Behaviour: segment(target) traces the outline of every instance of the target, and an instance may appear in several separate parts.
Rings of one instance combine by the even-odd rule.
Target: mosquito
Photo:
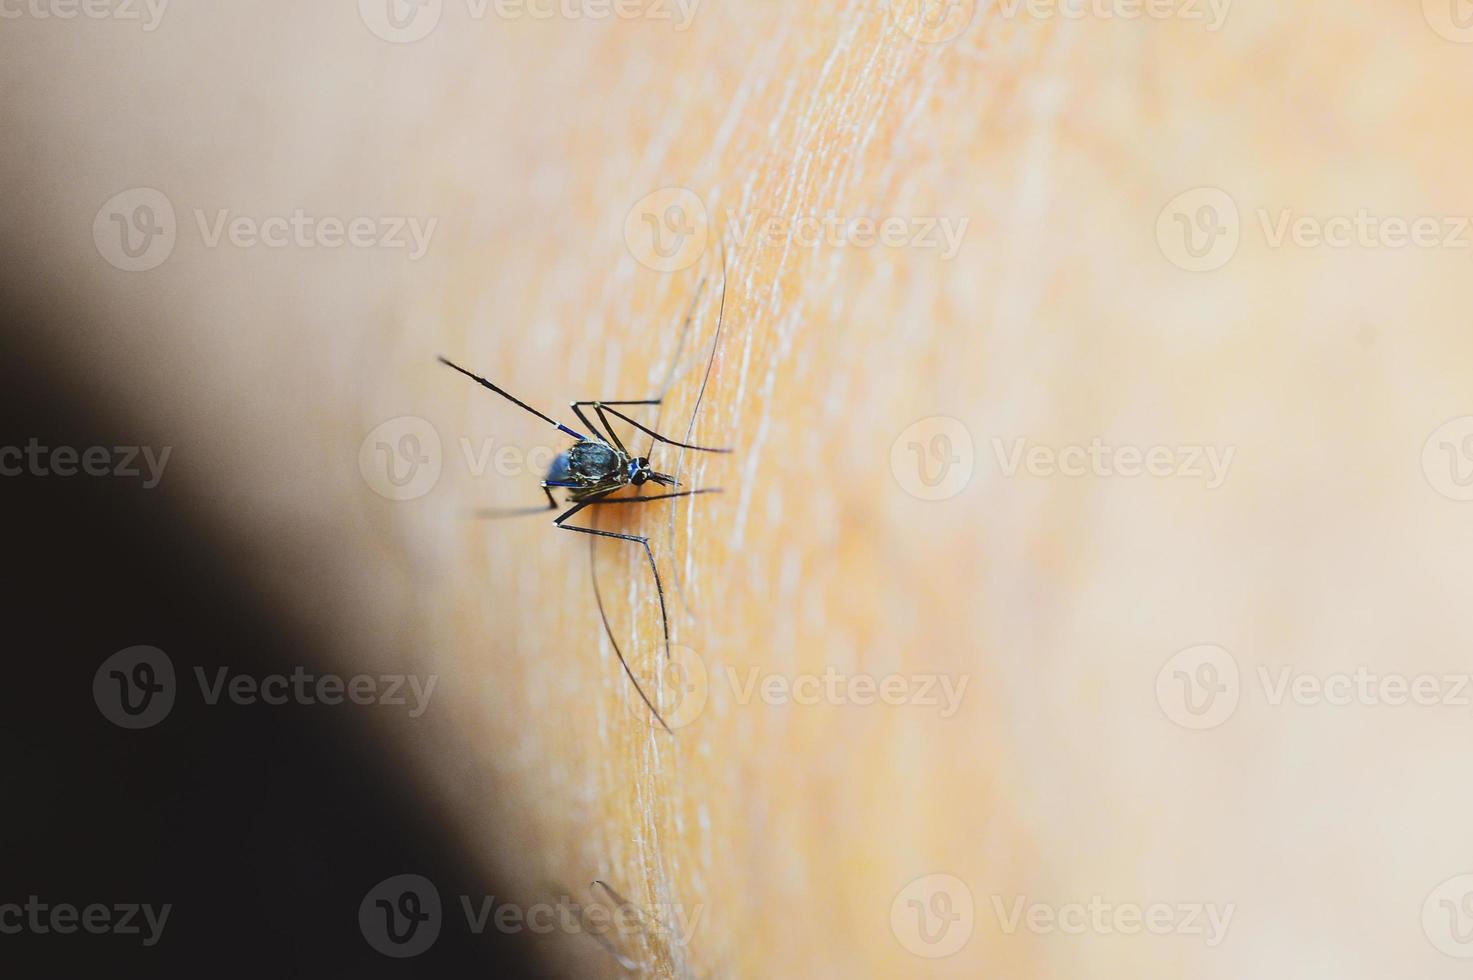
[[[731,453],[731,449],[700,446],[666,437],[619,409],[661,405],[665,398],[617,400],[586,400],[570,402],[571,410],[590,436],[564,425],[481,376],[441,356],[437,360],[549,424],[575,442],[553,460],[541,485],[548,502],[547,506],[486,513],[486,516],[503,517],[547,512],[566,507],[552,522],[561,529],[594,536],[591,546],[601,537],[623,541],[643,548],[655,585],[660,612],[665,658],[670,658],[670,631],[664,589],[648,536],[608,531],[568,522],[587,507],[610,505],[633,505],[720,492],[720,488],[705,488],[611,498],[614,493],[627,487],[641,488],[648,483],[672,489],[681,485],[675,476],[654,469],[648,455],[639,455],[627,449],[610,420],[612,416],[649,437],[653,442],[687,450],[718,454]],[[603,605],[594,570],[593,586],[603,624],[622,668],[653,716],[667,733],[674,734],[639,683],[617,643]],[[703,396],[719,341],[725,298],[724,283],[711,355],[701,387]],[[566,499],[560,505],[553,491],[566,490]]]

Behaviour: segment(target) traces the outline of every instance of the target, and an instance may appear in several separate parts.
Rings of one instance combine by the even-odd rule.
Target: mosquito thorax
[[[584,441],[576,444],[556,458],[549,469],[547,480],[552,483],[564,483],[570,480],[587,485],[603,483],[617,475],[621,467],[621,460],[618,453],[609,446],[594,441]]]

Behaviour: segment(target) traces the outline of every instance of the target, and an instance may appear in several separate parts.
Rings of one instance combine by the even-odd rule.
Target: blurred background
[[[328,670],[321,645],[300,634],[236,568],[235,557],[209,540],[177,494],[144,490],[138,480],[32,478],[3,480],[9,551],[14,563],[5,603],[16,641],[10,679],[0,696],[5,722],[3,854],[4,913],[3,958],[12,975],[33,977],[221,975],[384,975],[437,975],[546,976],[531,944],[504,933],[446,935],[411,969],[376,952],[361,936],[355,911],[366,892],[387,876],[413,870],[464,894],[478,895],[487,882],[437,833],[444,816],[433,802],[404,794],[400,754],[370,724],[375,706],[241,703],[184,696],[136,730],[116,723],[111,689],[94,699],[94,676],[116,647],[146,643],[166,652],[185,685],[193,674],[259,677]],[[16,346],[7,329],[1,418],[6,446],[136,446],[136,434],[62,371]],[[6,327],[41,335],[70,326],[18,302],[5,306]],[[79,913],[92,905],[106,910],[89,930]]]
[[[6,317],[0,478],[12,545],[11,617],[25,626],[6,700],[0,955],[26,975],[274,971],[291,975],[1234,977],[1462,976],[1473,953],[1473,796],[1460,776],[1473,706],[1464,617],[1473,489],[1467,114],[1473,90],[1473,10],[1460,0],[1349,8],[1329,2],[852,0],[817,6],[719,0],[342,0],[328,4],[0,1],[0,298]],[[566,423],[573,399],[655,400],[632,414],[641,426],[730,455],[687,452],[621,426],[630,445],[704,496],[583,513],[599,529],[647,537],[668,600],[664,618],[643,548],[476,512],[540,504],[539,478],[567,438],[434,361],[449,356]],[[655,725],[620,657],[675,731]]]

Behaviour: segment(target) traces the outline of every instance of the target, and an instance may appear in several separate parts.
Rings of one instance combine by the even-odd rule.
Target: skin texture
[[[1465,674],[1468,513],[1421,454],[1441,423],[1470,413],[1467,247],[1331,247],[1275,237],[1282,217],[1473,215],[1465,167],[1473,47],[1447,40],[1415,6],[1238,3],[1216,32],[1200,20],[1041,17],[989,5],[919,41],[887,3],[706,2],[690,21],[481,18],[449,4],[436,31],[412,45],[381,40],[347,4],[172,5],[154,31],[115,21],[8,20],[3,31],[7,292],[68,326],[26,343],[172,457],[164,482],[256,585],[323,638],[344,670],[438,676],[431,710],[378,712],[444,827],[522,903],[595,898],[594,878],[661,916],[611,943],[649,976],[1462,976],[1419,919],[1435,886],[1467,870],[1466,708],[1272,702],[1281,676]],[[596,514],[597,527],[650,536],[667,590],[675,669],[663,671],[658,607],[642,550],[609,541],[595,552],[613,634],[678,731],[659,731],[622,673],[592,601],[587,538],[526,521],[476,521],[477,508],[538,506],[536,467],[568,440],[433,361],[441,352],[566,423],[571,399],[669,397],[639,418],[680,440],[735,448],[729,457],[655,449],[655,466],[717,494]],[[422,259],[403,249],[208,245],[220,209],[261,219],[300,208],[317,217],[405,215],[438,221]],[[835,214],[968,223],[954,256],[916,244],[808,248],[786,236],[742,235],[756,217]],[[101,257],[92,218],[111,196],[140,185],[160,189],[176,209],[178,244],[159,268],[123,273]],[[765,703],[762,684],[829,672],[964,684],[956,707],[870,703],[854,687],[814,704]],[[1167,662],[1201,643],[1222,647],[1241,671],[1238,710],[1214,728],[1190,731],[1173,697],[1197,662]],[[1241,241],[1218,268],[1191,272],[1171,202],[1202,186],[1231,195]],[[378,440],[397,452],[408,415],[438,436],[440,477],[414,500],[386,500]],[[1109,447],[1212,447],[1220,475],[1127,475],[1128,463],[1081,462],[1094,439]],[[950,500],[920,500],[916,470],[962,450],[911,424],[942,415],[971,435],[971,476]],[[707,243],[664,272],[645,231],[667,219],[677,186],[702,202]],[[930,960],[904,924],[972,904],[976,925],[955,955]],[[1131,927],[1156,904],[1232,909],[1225,937]],[[623,975],[617,957],[585,936],[553,933],[545,952],[578,975]],[[1084,476],[1050,471],[1048,459],[1069,445]],[[1019,899],[1046,909],[1008,929]],[[1127,911],[1098,927],[1090,901]],[[489,439],[507,462],[473,466]]]

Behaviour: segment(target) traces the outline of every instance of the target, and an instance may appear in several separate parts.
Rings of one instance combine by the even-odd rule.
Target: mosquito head
[[[629,460],[629,482],[635,486],[641,486],[645,483],[652,481],[663,486],[678,486],[678,482],[670,475],[654,471],[651,467],[647,457],[640,457]]]

